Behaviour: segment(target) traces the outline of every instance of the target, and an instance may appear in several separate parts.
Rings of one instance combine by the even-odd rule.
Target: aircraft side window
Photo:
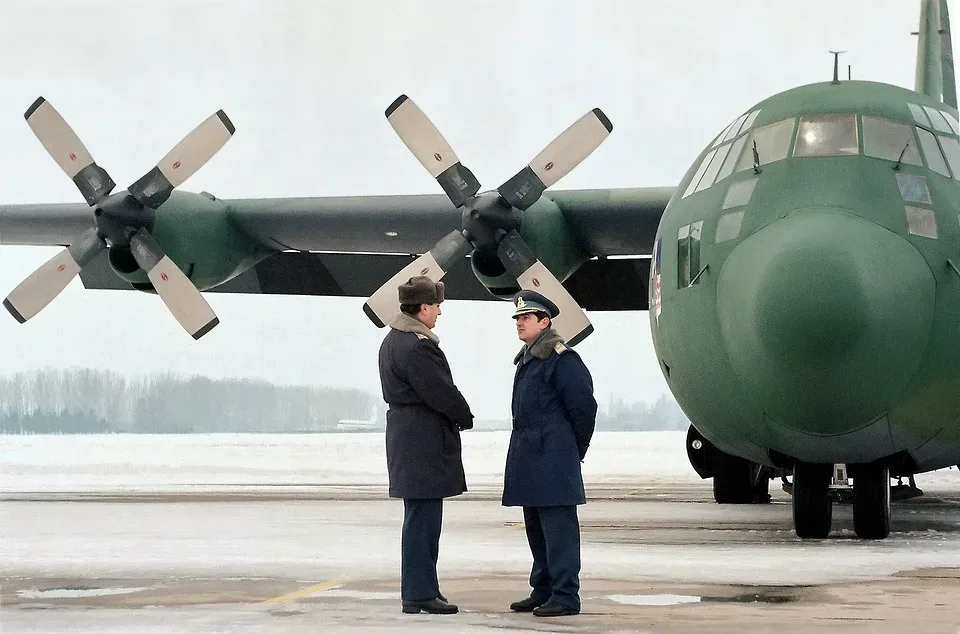
[[[742,136],[734,142],[716,178],[716,182],[720,182],[732,173],[742,149],[746,142],[748,136]]]
[[[856,118],[855,114],[819,114],[801,116],[793,156],[798,157],[853,155],[859,154]]]
[[[953,133],[953,131],[948,123],[940,111],[932,107],[924,106],[923,108],[929,116],[935,130],[947,133]]]
[[[690,182],[682,197],[685,198],[694,192],[704,173],[709,166],[717,150],[711,150],[704,158],[698,168]]]
[[[691,279],[696,279],[696,275],[700,272],[700,246],[703,220],[680,228],[678,232],[678,289],[691,286]]]
[[[897,172],[896,177],[902,197],[905,202],[909,202],[927,204],[932,204],[932,200],[927,182],[926,177],[913,174],[906,174],[901,172]]]
[[[748,138],[745,150],[737,167],[737,171],[752,168],[754,163],[753,146],[755,142],[760,166],[787,158],[794,129],[795,119],[788,119],[755,129]]]
[[[694,278],[691,282],[695,281],[700,271],[700,246],[703,221],[699,221],[690,225],[690,233],[689,240],[690,244],[689,251],[689,258],[690,260],[689,269]]]
[[[933,171],[950,177],[946,162],[935,136],[932,132],[918,127],[917,131],[924,157],[928,167]]]
[[[955,179],[960,180],[960,141],[954,137],[939,136],[938,139],[941,147],[946,157],[951,170]]]
[[[678,288],[684,288],[688,286],[691,278],[689,253],[690,243],[689,237],[690,233],[690,225],[685,225],[678,230]]]
[[[863,115],[862,119],[864,155],[894,161],[901,160],[903,164],[921,165],[920,157],[912,127],[908,125],[881,118]]]
[[[931,210],[907,206],[905,210],[909,233],[912,234],[933,239],[937,239],[938,235],[935,213]]]
[[[717,149],[713,159],[705,172],[695,190],[700,191],[713,185],[714,181],[732,145],[728,143]]]
[[[917,105],[912,103],[908,103],[908,106],[914,118],[917,123],[923,126],[930,126],[930,122],[927,116],[924,111],[921,107]]]

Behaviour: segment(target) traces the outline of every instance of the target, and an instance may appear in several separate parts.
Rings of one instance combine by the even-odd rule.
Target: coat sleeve
[[[561,354],[552,376],[555,387],[560,395],[572,425],[577,442],[580,458],[584,459],[595,429],[596,417],[598,406],[594,396],[592,378],[586,366],[577,354],[571,351]]]
[[[473,416],[465,399],[455,384],[438,348],[433,344],[426,341],[419,341],[411,350],[408,356],[407,378],[410,385],[423,402],[449,419],[459,430],[471,429],[473,425]]]

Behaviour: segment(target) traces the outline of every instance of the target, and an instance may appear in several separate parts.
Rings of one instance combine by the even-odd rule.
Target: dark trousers
[[[533,557],[533,564],[530,577],[530,584],[533,589],[531,596],[539,601],[551,600],[571,608],[580,610],[579,583],[579,573],[581,566],[579,524],[576,505],[545,507],[523,507],[525,530]]]
[[[439,593],[437,573],[437,566],[442,519],[442,499],[405,499],[401,544],[401,599],[405,601],[422,601],[436,598]]]

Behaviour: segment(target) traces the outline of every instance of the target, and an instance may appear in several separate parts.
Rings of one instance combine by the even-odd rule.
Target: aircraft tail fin
[[[951,33],[947,0],[921,0],[920,20],[915,83],[915,91],[933,97],[952,107],[957,108],[957,96]]]

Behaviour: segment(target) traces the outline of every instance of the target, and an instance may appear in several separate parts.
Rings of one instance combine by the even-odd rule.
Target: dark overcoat
[[[523,506],[534,507],[584,504],[586,500],[581,470],[581,461],[585,456],[595,428],[597,404],[593,394],[592,377],[579,355],[564,344],[552,330],[548,329],[529,349],[518,354],[512,401],[513,427],[506,462],[502,503],[506,506]]]
[[[386,452],[389,481],[389,496],[397,498],[442,498],[458,495],[467,490],[461,454],[460,430],[472,428],[473,416],[466,401],[454,383],[449,365],[432,332],[414,317],[401,313],[390,324],[391,329],[382,343],[379,353],[379,368],[384,401],[389,404],[386,429]]]

